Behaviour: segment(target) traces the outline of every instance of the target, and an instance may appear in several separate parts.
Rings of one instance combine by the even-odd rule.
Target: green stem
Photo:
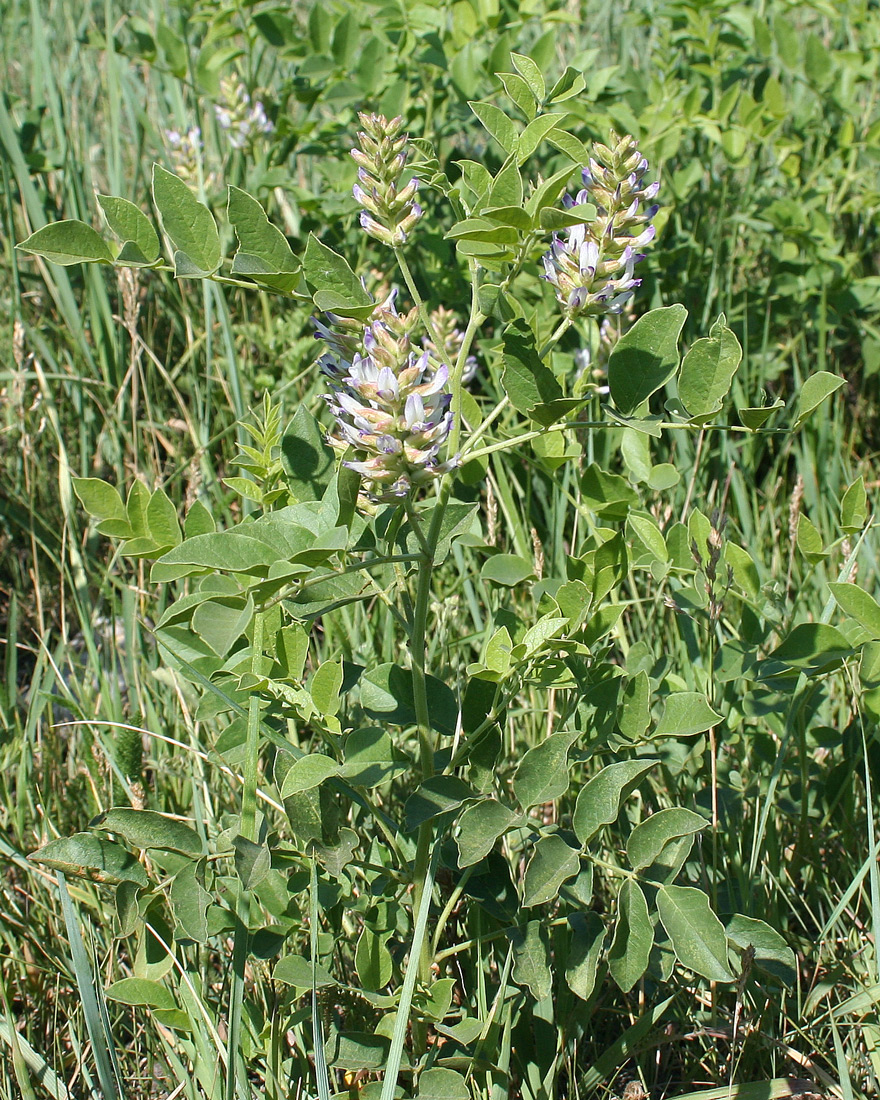
[[[397,262],[412,299],[417,306],[422,323],[438,353],[442,353],[443,345],[439,339],[432,323],[425,304],[419,292],[410,268],[406,259],[400,248],[395,247],[394,252]]]
[[[246,965],[249,945],[250,891],[239,880],[236,901],[236,921],[233,949],[233,974],[230,993],[226,1091],[226,1100],[233,1100],[239,1078],[246,1092],[246,1072],[240,1047],[241,1021]],[[248,703],[248,718],[239,832],[243,839],[253,842],[257,841],[256,809],[257,805],[257,783],[259,760],[260,700],[259,691],[252,691]],[[264,626],[264,613],[261,608],[254,616],[251,669],[258,675],[263,646]]]

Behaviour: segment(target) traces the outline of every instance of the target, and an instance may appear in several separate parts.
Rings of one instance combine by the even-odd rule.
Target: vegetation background
[[[123,196],[147,210],[153,161],[186,178],[225,225],[226,183],[257,196],[299,255],[311,231],[366,272],[375,259],[358,228],[349,154],[361,109],[404,115],[410,134],[433,136],[441,170],[465,156],[497,169],[502,160],[467,103],[497,96],[513,50],[532,58],[551,84],[568,66],[584,75],[584,91],[565,102],[569,127],[586,141],[632,132],[662,182],[658,235],[637,308],[683,302],[690,315],[682,340],[692,345],[722,312],[745,350],[731,396],[739,409],[795,401],[806,378],[823,370],[847,383],[798,434],[676,433],[653,458],[675,469],[662,486],[649,483],[639,449],[611,431],[562,453],[499,458],[473,493],[481,505],[482,538],[453,552],[446,574],[470,577],[465,562],[514,553],[546,576],[565,576],[565,513],[575,483],[590,461],[630,479],[664,524],[698,510],[748,554],[736,583],[747,592],[722,618],[760,618],[765,643],[827,612],[829,587],[854,549],[859,586],[876,590],[878,543],[866,509],[840,511],[847,488],[860,483],[874,500],[880,342],[880,83],[880,10],[875,3],[522,0],[276,3],[82,2],[8,0],[1,6],[0,189],[3,229],[0,265],[0,656],[0,857],[4,869],[0,910],[0,1095],[100,1096],[77,978],[78,961],[53,874],[26,858],[49,839],[82,830],[106,807],[132,801],[219,829],[236,805],[241,752],[158,657],[148,572],[121,560],[91,527],[72,490],[73,476],[162,487],[181,512],[198,499],[229,524],[249,508],[228,485],[251,411],[269,394],[286,422],[301,404],[322,415],[310,302],[285,302],[236,287],[95,266],[62,267],[15,252],[13,245],[46,223],[72,217],[100,227],[95,194]],[[632,571],[617,643],[625,660],[645,655],[706,668],[729,709],[722,746],[698,736],[667,747],[646,799],[698,808],[719,822],[688,869],[727,905],[733,895],[782,934],[797,960],[785,982],[763,974],[724,992],[681,974],[623,992],[606,984],[591,1002],[590,1027],[558,1044],[557,1096],[619,1095],[630,1081],[658,1097],[714,1087],[748,1100],[784,1094],[788,1077],[842,1100],[875,1094],[880,1073],[880,889],[873,789],[880,781],[878,674],[859,649],[819,674],[807,705],[793,714],[787,688],[751,687],[739,706],[742,669],[700,607],[672,598],[647,570]],[[255,1095],[306,1095],[308,1004],[272,976],[275,955],[307,943],[307,900],[261,896],[266,934],[250,973],[244,1037]],[[210,1031],[181,1040],[161,1014],[109,1000],[106,1021],[129,1097],[211,1095],[186,1066],[215,1059]],[[119,928],[111,894],[79,881],[70,886],[100,986],[169,969]],[[478,658],[486,609],[500,607],[498,589],[468,579],[439,607],[455,668]],[[439,205],[426,219],[412,264],[431,305],[461,301],[464,280],[449,255],[448,218]],[[314,638],[316,661],[351,650],[395,660],[389,617],[339,613]],[[547,706],[523,685],[515,740],[498,768],[508,771],[547,731]],[[558,1036],[536,1016],[530,1044],[519,1034],[513,1056],[514,1087],[543,1095],[528,1073]],[[222,933],[199,956],[207,1004],[222,1003],[228,963]],[[498,335],[490,322],[479,338],[475,395],[496,397]],[[239,133],[215,109],[234,111],[233,74],[266,112]],[[573,374],[579,339],[569,334],[553,364]],[[623,820],[604,857],[616,863],[629,826]],[[296,1055],[277,1056],[282,1015]],[[335,1086],[357,1095],[360,1085],[338,1068]],[[563,797],[547,811],[562,820],[574,801]],[[515,609],[532,598],[513,591]]]

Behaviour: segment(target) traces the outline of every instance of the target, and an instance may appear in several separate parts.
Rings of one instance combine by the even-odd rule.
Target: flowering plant
[[[574,81],[547,88],[533,61],[515,54],[517,74],[504,74],[533,118],[522,128],[493,103],[472,105],[505,157],[493,172],[473,160],[442,166],[430,139],[409,140],[402,118],[362,114],[353,193],[365,237],[379,245],[389,292],[378,302],[343,256],[312,235],[299,257],[252,196],[230,187],[227,210],[238,248],[227,271],[214,217],[178,176],[156,166],[152,193],[173,263],[167,265],[150,219],[125,199],[101,202],[118,246],[80,222],[39,229],[20,247],[63,262],[116,263],[273,293],[314,310],[330,430],[303,404],[285,430],[270,400],[241,450],[242,476],[226,482],[244,501],[239,522],[221,529],[201,502],[191,506],[182,528],[168,496],[137,483],[126,498],[96,478],[77,479],[75,491],[102,533],[121,540],[121,555],[152,560],[151,582],[172,587],[155,630],[175,676],[200,695],[200,721],[226,717],[214,752],[242,769],[240,814],[211,837],[140,807],[112,807],[92,823],[93,835],[54,839],[32,858],[115,885],[126,918],[168,910],[177,949],[234,940],[224,1053],[226,1098],[248,1087],[243,1051],[279,1029],[244,1010],[258,903],[269,909],[282,944],[295,936],[291,910],[308,912],[309,937],[274,963],[285,1026],[299,1028],[302,1088],[328,1098],[331,1074],[376,1075],[370,1094],[393,1100],[402,1077],[414,1095],[464,1100],[476,1078],[489,1095],[516,1079],[524,1096],[552,1096],[566,1069],[561,1047],[536,1051],[532,1023],[558,1015],[568,1058],[608,976],[622,998],[648,979],[666,986],[676,964],[702,982],[745,989],[753,963],[791,969],[792,953],[767,924],[731,911],[725,926],[712,907],[693,845],[720,817],[677,805],[642,814],[635,793],[690,740],[713,755],[727,705],[706,669],[659,663],[644,638],[623,652],[620,620],[642,583],[668,588],[715,632],[732,585],[751,593],[751,573],[719,520],[693,508],[682,522],[663,522],[659,499],[642,508],[639,492],[675,484],[650,448],[665,432],[760,431],[773,409],[742,409],[740,426],[717,424],[742,355],[723,317],[681,357],[677,348],[687,310],[674,304],[641,313],[607,353],[608,404],[575,380],[577,346],[610,345],[599,319],[642,308],[634,271],[653,239],[658,186],[633,136],[585,148],[546,107],[566,99]],[[423,294],[411,264],[421,234],[444,217],[443,253],[470,286],[470,308]],[[572,508],[544,538],[557,546],[549,562],[517,475],[527,462],[565,476]],[[217,118],[237,143],[266,120],[237,85]],[[359,616],[380,616],[393,660],[352,639]],[[195,982],[182,973],[168,1026],[185,1030]],[[609,435],[624,454],[632,479],[602,467],[596,456]],[[783,645],[768,658],[768,677],[790,672],[803,658]],[[470,626],[457,638],[443,619],[462,589]],[[560,155],[547,179],[526,167],[544,141]],[[520,753],[519,724],[538,706],[542,734]],[[157,875],[128,850],[168,853],[168,874]],[[546,1069],[538,1085],[514,1060],[525,1049]],[[604,832],[629,813],[626,845],[604,845]],[[515,553],[497,546],[499,506],[512,530]],[[465,989],[456,968],[470,956],[480,980]],[[826,381],[798,413],[798,424],[831,390]],[[577,167],[585,187],[573,199],[561,197]],[[496,1062],[485,1058],[485,1037],[501,1029]],[[480,353],[479,396],[464,388]],[[351,1007],[344,994],[356,983],[363,1002]],[[506,738],[516,747],[512,762],[501,757]],[[491,593],[481,610],[475,586]],[[321,990],[338,997],[328,1013]],[[310,994],[310,1015],[295,1005]]]

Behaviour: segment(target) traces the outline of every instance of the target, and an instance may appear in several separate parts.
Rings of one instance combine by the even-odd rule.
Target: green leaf
[[[632,741],[637,741],[644,737],[649,727],[651,718],[650,702],[651,696],[650,681],[646,671],[643,669],[627,682],[621,694],[617,717],[618,727],[623,736]]]
[[[707,895],[696,888],[667,885],[658,889],[657,902],[660,919],[671,940],[677,958],[682,965],[710,981],[727,982],[735,980],[729,970],[727,958],[727,943],[723,926],[711,909]]]
[[[374,303],[362,284],[345,259],[310,234],[302,261],[303,272],[309,287],[313,290],[315,304],[319,309],[330,310],[345,315],[365,317],[372,311]]]
[[[589,911],[585,913],[574,912],[568,916],[571,933],[565,970],[565,979],[572,992],[583,1001],[588,1001],[595,987],[597,968],[605,936],[605,927],[596,912]]]
[[[382,1035],[356,1031],[340,1032],[333,1029],[325,1044],[325,1053],[328,1064],[340,1070],[377,1072],[387,1063],[390,1045],[390,1039]]]
[[[523,886],[523,906],[527,908],[546,903],[556,898],[563,883],[578,873],[580,869],[579,853],[567,844],[565,840],[557,834],[551,834],[540,839],[535,846],[534,850],[525,872]]]
[[[482,580],[496,583],[506,587],[515,587],[529,579],[537,579],[534,570],[534,564],[519,556],[512,554],[497,554],[487,559],[481,568],[480,575]]]
[[[655,759],[622,761],[606,766],[583,787],[578,796],[572,821],[572,826],[581,844],[585,847],[605,825],[613,824],[617,820],[623,802],[635,789],[642,778],[659,762]]]
[[[288,292],[293,289],[298,280],[299,265],[284,234],[269,221],[260,203],[243,190],[230,185],[228,189],[228,218],[234,229],[238,243],[238,249],[233,259],[232,275],[244,275],[282,292]]]
[[[574,741],[581,735],[577,732],[566,732],[551,735],[525,753],[518,767],[513,781],[514,793],[523,809],[528,810],[531,806],[544,804],[558,798],[568,790],[570,781],[568,763],[568,752]]]
[[[654,935],[645,896],[636,880],[628,879],[622,883],[618,896],[617,917],[613,939],[608,954],[609,969],[613,979],[624,993],[629,991],[647,970],[654,939]]]
[[[541,143],[554,128],[556,124],[566,116],[560,113],[552,114],[542,115],[532,120],[519,136],[517,147],[517,160],[521,164],[534,154]]]
[[[105,997],[109,1000],[131,1006],[143,1006],[161,1009],[172,1009],[176,1007],[173,995],[167,987],[158,981],[135,977],[122,979],[110,985],[104,992]]]
[[[160,849],[180,852],[187,855],[198,856],[203,853],[203,842],[195,829],[181,822],[150,810],[141,810],[125,807],[108,809],[90,822],[90,828],[97,828],[117,834],[134,847],[142,849]]]
[[[260,844],[238,834],[233,840],[235,870],[245,890],[253,890],[265,879],[271,868],[271,853],[267,844]]]
[[[333,716],[338,713],[340,706],[340,692],[343,682],[343,671],[341,662],[333,661],[326,661],[321,664],[313,676],[309,686],[309,690],[313,701],[319,713],[325,716]]]
[[[821,371],[810,376],[804,383],[799,394],[797,408],[797,414],[792,430],[797,430],[814,410],[835,391],[845,384],[846,380],[829,372]]]
[[[509,157],[504,164],[494,179],[485,202],[486,207],[492,208],[521,207],[524,195],[523,181],[518,167],[516,157]],[[515,232],[508,243],[516,243],[520,236]]]
[[[669,560],[669,555],[663,535],[655,519],[646,513],[629,512],[626,521],[628,532],[644,546],[654,561],[665,562]]]
[[[549,996],[552,989],[552,973],[550,967],[550,949],[548,932],[545,921],[533,920],[522,926],[509,929],[507,935],[513,945],[514,957],[512,976],[515,984],[527,987],[538,1002]]]
[[[365,925],[360,934],[355,951],[355,965],[358,977],[363,988],[376,993],[391,981],[393,970],[392,956],[386,944],[393,932],[377,933]]]
[[[534,119],[536,112],[536,104],[533,94],[525,80],[517,74],[507,73],[498,73],[498,77],[502,83],[509,98],[523,113],[528,120]]]
[[[795,627],[776,649],[769,654],[768,660],[780,662],[793,668],[816,671],[843,660],[853,655],[853,647],[838,629],[823,623],[804,623]]]
[[[227,599],[221,598],[204,600],[195,610],[192,617],[192,629],[220,656],[226,656],[238,640],[246,631],[253,617],[254,611],[253,599],[240,597]]]
[[[302,989],[310,989],[312,985],[312,965],[309,960],[297,955],[288,955],[279,959],[273,970],[272,976],[274,980]],[[315,982],[317,989],[335,985],[335,981],[327,970],[318,963],[316,967]]]
[[[333,451],[325,443],[324,434],[318,422],[305,405],[301,404],[284,433],[281,442],[281,458],[289,489],[297,501],[321,500],[332,479],[335,462]]]
[[[146,510],[146,523],[150,538],[154,545],[156,554],[178,545],[181,541],[181,534],[175,506],[161,489],[157,489],[151,494]]]
[[[281,789],[281,798],[285,799],[293,795],[318,786],[330,778],[340,774],[340,765],[331,757],[318,753],[313,753],[304,756],[293,762],[284,779]]]
[[[490,135],[495,139],[507,154],[515,153],[518,139],[517,129],[513,121],[497,107],[490,103],[479,101],[469,101],[470,108]]]
[[[153,580],[163,579],[163,569],[158,567],[179,566],[186,567],[189,573],[200,569],[223,572],[265,575],[270,567],[280,559],[279,551],[261,539],[231,530],[196,536],[185,541],[162,556],[153,568]],[[176,576],[185,576],[186,572],[179,572]]]
[[[439,1067],[435,1067],[422,1072],[419,1077],[418,1090],[416,1094],[416,1100],[470,1100],[471,1094],[464,1077],[459,1073],[450,1069]]]
[[[408,726],[416,725],[412,671],[389,663],[381,665],[365,674],[360,681],[361,704],[365,712],[374,720]],[[428,704],[432,727],[438,732],[452,736],[455,732],[458,716],[458,706],[454,695],[448,685],[429,675],[427,681]]]
[[[511,403],[515,409],[543,426],[549,426],[581,403],[580,399],[563,397],[562,390],[552,371],[540,359],[531,327],[522,319],[515,319],[504,329],[502,358],[503,366],[502,385]]]
[[[684,306],[677,304],[652,310],[637,320],[633,327],[619,339],[609,357],[608,366],[608,377],[611,395],[618,410],[625,416],[632,416],[643,403],[675,375],[679,361],[677,342],[688,313]]]
[[[861,531],[867,519],[867,496],[863,477],[860,475],[846,490],[841,501],[840,512],[840,526],[846,534],[854,534]]]
[[[204,888],[204,876],[205,860],[198,860],[187,864],[175,875],[169,891],[169,899],[180,934],[199,943],[207,943],[209,936],[207,913],[212,901],[212,895]]]
[[[705,695],[695,692],[677,692],[666,697],[663,713],[653,734],[654,737],[690,736],[707,731],[722,721],[722,717],[710,707]]]
[[[650,868],[655,864],[671,841],[692,836],[708,826],[707,820],[701,815],[682,807],[670,807],[653,814],[634,828],[627,841],[626,847],[627,855],[634,870],[638,871]],[[648,874],[648,878],[660,878],[661,874]]]
[[[532,58],[512,51],[510,55],[513,64],[517,71],[527,83],[536,101],[540,103],[544,99],[546,92],[545,82],[539,66]]]
[[[752,431],[756,431],[763,427],[766,422],[776,410],[784,406],[783,398],[778,398],[773,404],[757,407],[738,408],[737,412],[742,425]]]
[[[411,767],[411,760],[394,745],[388,733],[380,727],[366,727],[352,732],[346,739],[344,750],[345,762],[340,769],[340,775],[353,786],[376,787]]]
[[[93,478],[71,478],[74,491],[89,515],[102,521],[115,521],[130,530],[126,509],[118,492],[114,487],[99,479]]]
[[[795,954],[780,934],[764,921],[737,914],[731,919],[726,929],[727,938],[737,947],[744,951],[753,948],[755,962],[760,968],[769,973],[782,983],[790,987],[795,985],[797,978]]]
[[[468,800],[476,797],[476,792],[459,778],[449,775],[435,775],[424,781],[405,803],[406,830],[411,833],[424,822],[435,818],[458,807]]]
[[[51,261],[63,266],[87,262],[113,263],[113,255],[107,243],[92,227],[78,220],[65,220],[47,225],[39,229],[17,246],[19,250],[42,256]]]
[[[547,97],[547,102],[561,102],[580,94],[586,86],[586,81],[582,72],[568,66],[560,77],[552,87]]]
[[[519,819],[519,815],[493,798],[486,798],[467,808],[461,816],[456,829],[456,841],[459,853],[459,866],[463,868],[475,864],[485,857],[494,847],[498,839]]]
[[[99,838],[87,833],[77,833],[70,836],[54,840],[27,857],[32,861],[60,871],[65,874],[86,878],[101,884],[116,885],[124,881],[132,881],[145,888],[150,883],[142,865],[133,855],[120,845]]]
[[[218,270],[221,260],[220,238],[214,218],[206,206],[199,201],[183,181],[157,164],[153,165],[153,196],[163,228],[173,245],[175,274],[179,277],[206,277]]]
[[[710,418],[720,411],[742,357],[742,350],[736,335],[728,328],[723,315],[711,328],[709,337],[696,341],[686,354],[682,362],[678,385],[678,395],[692,419]]]
[[[829,584],[829,588],[837,604],[845,614],[853,618],[870,633],[873,639],[880,639],[880,605],[868,592],[854,584],[833,582]]]
[[[640,502],[638,494],[624,477],[604,470],[595,463],[591,463],[585,471],[581,479],[581,493],[585,504],[604,519],[625,519],[630,507],[637,507]]]
[[[826,557],[828,553],[825,549],[822,538],[818,530],[805,514],[800,513],[798,517],[798,523],[796,539],[798,550],[802,553],[809,563],[814,564]]]
[[[160,243],[158,235],[149,219],[136,205],[125,199],[98,194],[97,198],[111,231],[123,242],[123,246],[116,260],[116,264],[125,263],[135,266],[155,264],[160,256]]]

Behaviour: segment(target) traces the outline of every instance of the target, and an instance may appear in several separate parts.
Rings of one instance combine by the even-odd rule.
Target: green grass
[[[199,498],[226,524],[248,508],[226,486],[249,411],[268,390],[288,420],[300,404],[321,410],[309,305],[148,272],[128,284],[99,266],[62,268],[15,253],[12,244],[47,222],[74,217],[98,225],[94,192],[126,196],[146,210],[151,162],[170,162],[164,131],[200,125],[205,137],[201,181],[206,200],[222,216],[220,177],[256,193],[299,252],[311,230],[367,271],[375,260],[355,226],[347,161],[359,106],[401,105],[413,135],[432,129],[443,164],[463,155],[499,163],[465,104],[492,92],[491,50],[544,50],[554,74],[566,61],[592,74],[590,92],[569,105],[585,139],[639,126],[645,152],[661,170],[664,225],[647,270],[640,309],[681,300],[689,307],[688,345],[723,311],[746,351],[731,397],[738,408],[793,395],[816,370],[839,372],[848,384],[797,436],[669,432],[652,457],[680,471],[677,487],[644,498],[666,524],[697,507],[754,559],[755,591],[730,590],[715,621],[689,608],[674,584],[632,569],[622,593],[629,604],[613,635],[614,660],[667,659],[683,683],[737,714],[737,677],[725,679],[712,657],[762,618],[768,650],[799,622],[818,621],[858,534],[842,540],[839,499],[859,473],[875,499],[877,369],[880,364],[874,55],[880,19],[869,4],[737,6],[674,3],[551,5],[485,5],[474,32],[460,7],[380,9],[349,9],[394,44],[373,83],[335,32],[349,6],[335,5],[326,28],[297,8],[290,40],[279,44],[239,7],[140,4],[137,15],[153,27],[158,16],[187,44],[186,76],[112,5],[13,1],[0,15],[5,87],[0,102],[0,376],[0,635],[5,671],[0,697],[0,986],[0,1096],[114,1097],[116,1071],[130,1100],[152,1096],[221,1097],[232,927],[169,960],[150,937],[120,936],[111,893],[81,880],[63,880],[25,858],[47,840],[81,830],[109,805],[142,805],[187,819],[206,837],[222,834],[240,799],[243,749],[217,743],[229,723],[158,653],[148,566],[123,562],[89,526],[71,487],[78,475],[164,488],[180,510]],[[559,1097],[617,1096],[634,1080],[655,1097],[792,1076],[843,1099],[875,1093],[880,1065],[876,792],[880,783],[876,703],[853,662],[792,692],[755,691],[714,752],[707,740],[673,744],[601,854],[618,869],[627,832],[647,811],[680,804],[701,808],[719,822],[685,870],[720,906],[764,919],[796,949],[797,981],[788,992],[754,973],[733,991],[675,978],[638,984],[630,995],[601,983],[583,1029],[573,1006],[543,1002],[523,1025],[500,923],[477,909],[450,912],[450,936],[471,946],[443,961],[487,1020],[480,1053],[537,1096],[548,1073]],[[491,459],[486,480],[463,491],[479,502],[485,543],[531,560],[540,545],[545,577],[565,577],[566,559],[600,521],[572,503],[587,459],[624,474],[620,433],[584,431],[582,457],[554,471],[527,449]],[[273,949],[266,934],[264,956],[247,961],[242,1042],[254,1096],[313,1095],[311,1005],[271,978]],[[488,588],[477,579],[485,548],[461,545],[434,582],[440,626],[428,634],[428,665],[454,682],[498,624],[537,611],[529,591]],[[379,598],[329,614],[313,634],[313,662],[337,658],[369,667],[401,658],[395,621]],[[276,133],[245,156],[231,149],[213,120],[208,41],[248,78],[275,113]],[[526,683],[511,702],[498,771],[501,782],[574,704]],[[200,1026],[183,1034],[142,1010],[88,997],[93,973],[99,990],[133,973],[163,980]],[[309,882],[294,881],[289,896],[257,891],[257,924],[286,931],[286,951],[309,957]],[[442,237],[451,212],[438,202],[415,271],[431,305],[462,298]],[[501,396],[498,326],[490,322],[480,335],[478,395],[489,409]],[[799,511],[817,527],[828,555],[812,564],[790,544]],[[858,584],[871,593],[878,583],[878,542],[872,527],[857,549]],[[340,1001],[346,1025],[373,1031],[383,1012],[355,992]],[[314,950],[326,956],[333,939],[352,945],[360,927],[333,911]],[[284,829],[267,753],[260,808],[270,830]],[[550,810],[563,823],[595,762],[575,763],[576,788]],[[498,1100],[508,1092],[499,1073],[475,1081],[476,1095]],[[332,65],[313,79],[301,76],[302,63],[330,50]],[[573,334],[555,352],[554,367],[572,377]],[[611,911],[613,876],[596,884],[595,908]],[[334,957],[351,986],[359,984],[350,950]],[[534,280],[523,292],[525,308],[537,308],[543,292]],[[376,829],[357,807],[349,825],[366,836]],[[288,732],[303,750],[317,747],[309,728]],[[504,412],[497,431],[518,435],[517,419]],[[527,851],[525,836],[508,840],[511,860]],[[159,909],[146,913],[160,939],[165,933]],[[393,785],[383,794],[390,809],[404,790]],[[379,833],[369,862],[382,862]],[[331,1067],[332,1090],[348,1083]],[[754,123],[746,96],[763,107]]]

